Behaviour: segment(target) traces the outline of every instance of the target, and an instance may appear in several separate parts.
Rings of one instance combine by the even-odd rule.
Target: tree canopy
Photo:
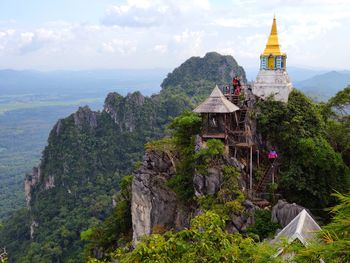
[[[258,107],[257,118],[258,131],[262,134],[263,138],[271,144],[276,146],[282,159],[279,189],[283,195],[290,201],[302,204],[310,209],[314,208],[320,211],[334,203],[335,199],[331,197],[331,192],[336,191],[345,192],[349,187],[349,167],[345,164],[341,154],[332,146],[330,138],[336,139],[329,134],[330,119],[322,115],[321,106],[313,102],[300,92],[294,89],[289,97],[288,103],[278,102],[273,100],[269,100],[259,103]],[[338,140],[347,140],[345,134],[340,134]]]

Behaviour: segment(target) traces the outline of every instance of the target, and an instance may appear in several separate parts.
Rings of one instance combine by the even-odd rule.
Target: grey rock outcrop
[[[37,185],[39,182],[41,178],[41,171],[40,167],[33,167],[32,174],[27,174],[25,178],[24,184],[25,196],[27,208],[30,209],[30,204],[32,197],[32,191],[33,187]]]
[[[77,112],[73,114],[74,122],[75,125],[80,128],[87,127],[92,128],[92,129],[97,127],[97,113],[93,111],[87,106],[83,107],[80,107]]]
[[[61,131],[62,125],[62,120],[60,120],[62,119],[58,120],[53,129],[54,130],[56,131],[56,136],[59,136]]]
[[[32,220],[30,227],[30,239],[33,239],[34,237],[35,229],[39,226],[38,222],[37,222],[34,220]]]
[[[44,189],[47,190],[55,187],[55,183],[54,176],[48,176],[47,180],[45,181],[45,185]]]
[[[272,221],[279,224],[283,228],[286,226],[305,208],[301,206],[294,203],[291,204],[284,200],[279,200],[276,205],[272,208]],[[310,213],[307,209],[306,210]]]
[[[242,233],[246,232],[248,226],[253,225],[255,222],[255,218],[254,214],[256,210],[261,209],[255,205],[250,201],[249,200],[245,200],[242,204],[244,211],[243,213],[233,213],[230,215],[230,219],[231,219],[226,228],[228,232],[233,233]]]
[[[43,190],[48,190],[55,187],[55,180],[54,176],[48,175],[50,176],[44,177],[41,168],[40,164],[38,167],[33,167],[32,172],[31,174],[26,174],[25,180],[24,183],[25,196],[27,208],[30,210],[31,206],[32,194],[33,188],[39,185],[41,185],[39,187],[45,189]]]
[[[180,229],[187,225],[189,220],[188,216],[180,206],[175,193],[168,187],[166,185],[167,180],[175,175],[175,170],[168,155],[164,153],[158,153],[154,151],[149,151],[145,154],[142,166],[135,172],[132,187],[132,200],[131,209],[132,215],[133,237],[134,244],[144,235],[151,234],[155,228],[167,230],[170,229]]]
[[[219,189],[221,184],[222,184],[222,169],[219,168],[221,167],[212,167],[208,169],[208,174],[204,175],[197,173],[194,176],[193,182],[194,184],[195,192],[196,196],[207,195],[212,195],[216,193]]]
[[[140,168],[134,173],[134,177],[132,185],[132,199],[131,206],[133,233],[133,241],[135,245],[142,236],[156,232],[160,229],[164,231],[170,229],[179,230],[189,226],[191,218],[203,212],[197,207],[188,207],[184,209],[177,197],[175,192],[167,186],[167,181],[175,175],[174,160],[169,157],[166,153],[150,150],[145,153],[143,162]],[[223,183],[223,168],[228,165],[241,167],[238,161],[231,158],[222,157],[215,165],[211,165],[205,174],[195,173],[193,177],[193,186],[197,196],[214,195],[219,191]],[[227,230],[231,232],[244,232],[247,226],[254,223],[254,211],[259,208],[247,200],[243,202],[244,213],[231,213],[231,223],[228,224]],[[239,175],[237,181],[239,189],[244,189],[245,185],[244,181]]]
[[[206,174],[195,173],[193,179],[193,183],[195,191],[196,196],[208,195],[212,195],[216,193],[220,188],[223,182],[223,168],[227,165],[233,166],[239,169],[237,170],[242,170],[243,165],[239,161],[234,158],[230,158],[222,157],[222,158],[217,165],[209,167]],[[238,183],[240,189],[245,189],[245,181],[241,177],[237,177]]]
[[[105,101],[104,107],[104,111],[107,112],[118,126],[121,132],[132,132],[136,130],[142,118],[141,114],[143,106],[144,106],[146,99],[140,92],[129,93],[124,97],[119,94],[114,92],[115,93],[109,93]]]

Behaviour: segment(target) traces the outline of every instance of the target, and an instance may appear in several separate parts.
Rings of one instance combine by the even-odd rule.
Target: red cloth
[[[236,87],[234,94],[234,95],[238,95],[236,96],[240,95],[241,89],[240,87]]]

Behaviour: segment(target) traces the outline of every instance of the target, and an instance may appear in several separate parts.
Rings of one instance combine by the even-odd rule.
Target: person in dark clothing
[[[249,98],[245,100],[244,101],[244,105],[245,107],[249,107],[249,104],[251,99]]]
[[[236,89],[238,86],[238,81],[237,77],[234,77],[232,81],[232,84],[233,88],[232,93],[235,94],[236,90]]]
[[[237,77],[237,86],[240,87],[241,87],[241,84],[240,77]]]

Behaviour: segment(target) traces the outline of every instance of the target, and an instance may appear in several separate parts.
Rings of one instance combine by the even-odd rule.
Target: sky
[[[271,27],[273,16],[276,15],[280,43],[282,51],[287,53],[287,63],[294,66],[319,69],[350,69],[350,0],[224,0],[220,1],[208,0],[122,0],[118,1],[108,0],[0,0],[0,69],[72,70],[89,69],[120,69],[175,68],[191,56],[204,56],[207,52],[215,51],[225,55],[232,55],[240,65],[247,67],[258,67],[260,55],[264,49]]]

